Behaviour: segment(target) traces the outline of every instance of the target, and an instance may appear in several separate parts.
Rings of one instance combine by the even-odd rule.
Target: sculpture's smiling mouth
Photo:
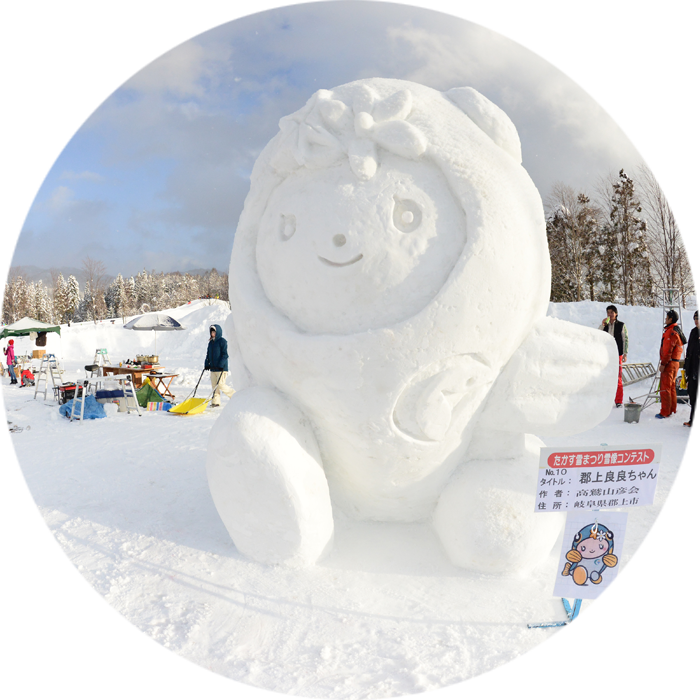
[[[321,256],[318,256],[319,260],[328,265],[334,267],[342,267],[349,266],[356,263],[363,258],[363,254],[360,254],[355,257],[345,262],[334,262],[327,259]]]

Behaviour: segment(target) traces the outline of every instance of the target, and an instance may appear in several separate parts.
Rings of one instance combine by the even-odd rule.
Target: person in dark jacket
[[[691,411],[689,421],[683,424],[691,428],[693,421],[697,395],[698,381],[698,377],[700,365],[700,337],[698,311],[693,315],[695,326],[691,331],[688,341],[684,366],[688,392],[689,401],[691,406]]]
[[[677,329],[678,313],[672,309],[667,313],[660,351],[660,386],[661,412],[654,417],[661,419],[668,418],[671,414],[676,413],[677,404],[676,387],[676,379],[683,350],[683,342]]]
[[[604,319],[599,328],[613,336],[618,348],[619,360],[618,384],[615,399],[615,403],[616,407],[621,407],[623,400],[622,364],[626,362],[628,349],[628,335],[626,325],[617,319],[617,309],[614,305],[610,305],[606,309],[608,316]]]
[[[228,348],[227,341],[223,338],[222,329],[217,323],[210,327],[210,339],[208,345],[205,361],[204,369],[210,371],[211,382],[213,391],[212,406],[220,406],[220,392],[222,391],[230,398],[236,392],[225,384],[228,371]]]

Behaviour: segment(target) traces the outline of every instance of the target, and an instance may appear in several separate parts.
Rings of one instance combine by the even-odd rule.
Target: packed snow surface
[[[199,416],[183,417],[157,412],[130,415],[108,411],[107,419],[72,423],[60,416],[53,396],[33,398],[34,389],[10,387],[7,375],[1,380],[8,422],[24,430],[11,434],[17,456],[37,506],[65,553],[91,585],[130,622],[170,650],[214,672],[249,685],[306,697],[345,698],[380,698],[420,692],[456,683],[501,665],[553,636],[555,630],[527,630],[526,623],[562,619],[561,600],[552,596],[560,542],[530,576],[473,574],[450,563],[430,526],[420,523],[370,523],[336,517],[334,550],[314,567],[277,567],[251,561],[236,550],[212,503],[205,472],[205,456],[209,434],[221,409],[209,408]],[[630,510],[625,548],[620,564],[623,569],[658,515],[678,469],[690,431],[682,425],[690,409],[682,406],[670,420],[654,420],[654,405],[643,412],[640,424],[623,423],[623,409],[612,410],[608,418],[594,429],[566,438],[542,438],[550,446],[663,443],[663,458],[654,505]],[[223,322],[229,312],[226,303],[199,301],[167,312],[187,327],[185,332],[158,334],[158,351],[163,365],[179,375],[173,387],[179,401],[192,392],[203,367],[209,325]],[[107,348],[113,361],[153,352],[153,334],[124,330],[120,318],[114,322],[76,324],[50,336],[47,350],[61,356],[67,379],[81,378],[97,348]],[[630,331],[629,362],[656,361],[662,326],[662,310],[619,306],[619,315]],[[605,303],[550,304],[549,315],[593,328],[605,317]],[[647,383],[626,388],[625,397],[646,395]],[[17,354],[34,349],[28,338],[17,338]],[[692,310],[682,314],[686,334],[692,326]],[[591,603],[584,601],[582,616]]]

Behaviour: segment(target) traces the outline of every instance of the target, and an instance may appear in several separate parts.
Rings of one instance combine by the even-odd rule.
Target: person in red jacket
[[[677,330],[678,315],[675,310],[671,310],[666,314],[665,327],[662,338],[660,353],[660,388],[661,410],[655,417],[661,419],[666,418],[676,411],[677,402],[676,397],[676,377],[679,367],[679,362],[683,353],[683,342]]]

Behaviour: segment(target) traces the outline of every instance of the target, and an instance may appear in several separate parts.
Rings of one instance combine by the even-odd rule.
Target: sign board
[[[565,448],[541,448],[538,482],[535,504],[535,512],[586,511],[648,505],[653,504],[661,455],[661,443],[644,445],[630,445]]]
[[[589,599],[598,597],[614,580],[617,574],[625,535],[628,514],[624,512],[586,513],[568,512],[562,548],[559,559],[559,566],[553,595],[564,598]]]

